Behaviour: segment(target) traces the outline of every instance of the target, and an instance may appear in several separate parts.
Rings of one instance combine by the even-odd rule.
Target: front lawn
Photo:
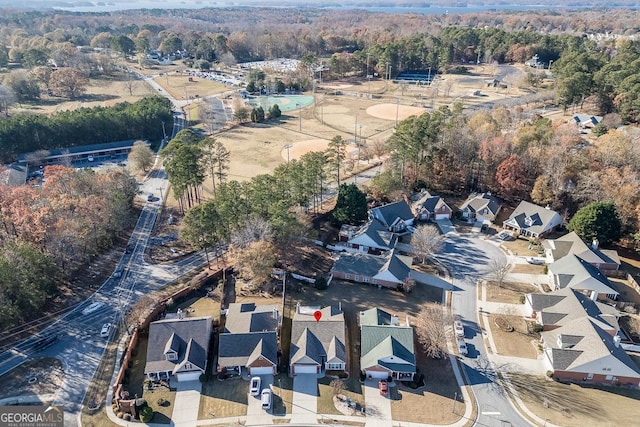
[[[521,316],[494,314],[489,314],[489,325],[496,347],[495,352],[502,355],[509,356],[533,359],[537,358],[538,351],[536,350],[538,343],[538,334],[529,333],[527,327],[527,323]],[[501,328],[503,324],[507,324],[514,329],[508,332]]]
[[[534,293],[539,292],[538,288],[532,285],[525,283],[503,283],[501,287],[495,282],[487,282],[486,287],[486,301],[493,302],[498,302],[512,304],[522,304],[522,298],[525,293]]]
[[[219,382],[215,376],[203,384],[200,400],[200,405],[198,417],[199,420],[206,419],[242,416],[247,415],[249,383],[237,377]]]

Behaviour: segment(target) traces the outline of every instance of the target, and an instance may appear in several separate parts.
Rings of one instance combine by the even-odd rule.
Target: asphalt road
[[[461,357],[465,376],[474,393],[478,406],[478,417],[475,425],[491,427],[520,426],[531,425],[517,413],[512,406],[504,389],[496,380],[497,375],[489,361],[483,339],[483,332],[478,324],[478,315],[476,282],[487,275],[487,266],[491,260],[505,259],[505,255],[495,246],[476,237],[448,234],[442,251],[443,255],[438,258],[449,270],[453,279],[452,310],[455,314],[460,316],[465,327],[465,339],[468,349],[468,357]]]

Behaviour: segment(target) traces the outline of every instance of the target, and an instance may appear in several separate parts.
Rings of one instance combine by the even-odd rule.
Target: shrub
[[[118,412],[116,415],[117,417],[122,419],[124,417],[124,413],[122,412]]]
[[[549,378],[553,378],[553,371],[549,370],[546,371],[546,376]]]
[[[536,323],[532,325],[531,329],[533,333],[539,333],[543,331],[543,326],[537,323]]]
[[[519,298],[519,302],[520,304],[524,304],[525,302],[525,297],[524,295],[520,295]]]
[[[130,421],[131,419],[131,414],[127,413],[125,413],[123,417],[124,420],[126,421]]]
[[[205,383],[207,379],[206,373],[205,375],[204,373],[199,376],[199,380],[201,383]]]
[[[321,276],[316,279],[315,284],[316,289],[320,290],[324,290],[328,288],[327,279],[323,276]]]
[[[159,398],[161,399],[158,399],[157,404],[162,407],[165,407],[169,405],[170,403],[167,399],[163,398]]]
[[[151,407],[147,406],[143,408],[142,408],[139,413],[140,421],[145,423],[149,422],[153,419],[154,413],[153,409]]]

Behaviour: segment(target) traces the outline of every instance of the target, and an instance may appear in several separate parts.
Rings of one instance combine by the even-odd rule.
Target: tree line
[[[75,270],[89,263],[96,254],[112,245],[115,237],[122,233],[135,219],[132,214],[132,203],[137,191],[137,184],[134,178],[121,168],[110,169],[103,173],[97,173],[89,169],[77,170],[61,166],[46,166],[45,179],[41,188],[0,186],[0,328],[7,328],[41,315],[45,303],[73,274]]]
[[[123,102],[110,107],[102,107],[84,108],[56,113],[51,116],[22,114],[0,120],[0,160],[4,162],[16,161],[18,154],[28,152],[132,139],[160,140],[163,136],[163,122],[167,133],[170,133],[173,126],[173,120],[170,101],[163,97],[155,96],[142,99],[134,103]]]

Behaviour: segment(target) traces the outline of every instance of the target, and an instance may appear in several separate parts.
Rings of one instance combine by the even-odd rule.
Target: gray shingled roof
[[[338,259],[334,264],[332,270],[348,274],[373,277],[388,270],[397,280],[397,283],[403,283],[410,274],[412,259],[409,257],[397,255],[395,250],[391,250],[386,255],[374,255],[358,253],[341,253]]]
[[[425,191],[422,196],[414,205],[417,211],[424,209],[431,213],[434,213],[443,205],[450,209],[444,200],[439,196]]]
[[[387,228],[393,225],[398,219],[406,221],[414,218],[414,215],[410,207],[405,200],[402,200],[397,202],[374,208],[371,211],[374,217],[382,221]]]
[[[617,251],[611,250],[601,249],[597,247],[588,246],[575,232],[571,232],[557,239],[551,240],[546,240],[542,243],[544,248],[551,251],[552,256],[554,260],[558,260],[569,254],[576,255],[587,262],[593,264],[600,264],[605,263],[620,264],[620,260]]]
[[[575,255],[568,255],[548,266],[550,272],[557,277],[556,281],[559,288],[563,288],[568,287],[579,290],[594,291],[605,294],[619,294],[613,288],[607,277],[594,266]]]
[[[360,238],[363,236],[367,236],[374,244],[376,248],[385,249],[392,249],[395,245],[397,241],[397,234],[390,232],[381,224],[377,221],[370,221],[360,228],[357,231],[349,241],[349,242],[362,244]]]
[[[546,231],[550,228],[550,224],[555,217],[560,218],[557,212],[534,204],[526,201],[521,201],[520,203],[510,216],[504,223],[523,230],[528,230],[533,233],[540,234]],[[530,226],[527,222],[528,218],[531,220]]]
[[[261,356],[275,365],[277,364],[277,335],[275,331],[267,332],[235,333],[224,333],[219,335],[218,365],[223,367],[238,366],[246,366]]]
[[[232,303],[227,310],[224,333],[244,333],[251,332],[274,331],[278,328],[278,305],[257,305],[254,303]]]
[[[0,184],[11,186],[21,186],[25,184],[27,176],[27,167],[15,163],[6,165],[4,169],[0,165]]]
[[[501,206],[501,202],[497,198],[493,196],[489,193],[482,193],[480,194],[473,194],[461,205],[460,210],[468,209],[472,212],[478,212],[486,208],[495,216],[499,210]]]
[[[313,314],[315,310],[298,309],[294,316],[292,323],[290,360],[290,364],[320,364],[327,362],[339,363],[338,361],[346,363],[345,330],[344,314],[334,306],[328,306],[319,310],[323,315],[317,322]]]
[[[538,311],[555,305],[567,296],[563,294],[549,293],[542,294],[534,293],[530,295],[530,302],[533,310]]]
[[[589,317],[583,317],[574,320],[556,329],[542,333],[546,348],[551,348],[554,369],[559,370],[586,373],[603,373],[614,376],[636,378],[640,378],[640,370],[621,346],[615,344],[612,336]],[[571,345],[573,347],[563,349],[558,345],[558,335],[562,338],[562,346]],[[567,341],[563,340],[567,336]]]
[[[207,360],[207,352],[210,344],[212,317],[198,317],[196,318],[174,319],[168,319],[152,322],[149,327],[149,335],[147,347],[147,355],[144,373],[166,371],[173,372],[187,361],[198,368],[205,369]],[[168,349],[174,349],[179,357],[175,360],[166,360],[164,352]]]

